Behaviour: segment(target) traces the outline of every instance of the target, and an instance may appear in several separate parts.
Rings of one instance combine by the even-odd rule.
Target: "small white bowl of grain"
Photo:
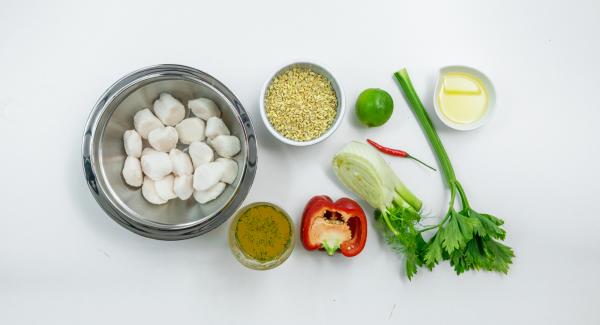
[[[289,64],[279,69],[267,80],[262,89],[260,97],[260,114],[265,126],[274,137],[285,143],[296,146],[306,146],[318,143],[329,137],[338,127],[343,119],[345,111],[345,100],[342,88],[333,75],[326,69],[320,65],[314,63],[302,61]]]

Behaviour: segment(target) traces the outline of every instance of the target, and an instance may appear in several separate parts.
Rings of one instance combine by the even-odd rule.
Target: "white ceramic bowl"
[[[265,126],[273,136],[282,142],[296,146],[306,146],[318,143],[324,140],[334,133],[341,123],[345,112],[345,99],[343,89],[337,80],[330,71],[318,64],[304,61],[300,61],[289,64],[277,70],[265,83],[260,93],[259,104],[261,117]],[[269,86],[274,79],[280,75],[293,67],[306,67],[324,76],[330,81],[337,98],[337,112],[336,117],[331,127],[319,137],[309,141],[295,141],[284,136],[277,132],[268,119],[265,106],[265,98]]]
[[[433,98],[435,112],[438,118],[447,126],[455,130],[466,131],[476,129],[487,123],[495,111],[496,95],[494,87],[489,78],[482,72],[474,68],[466,66],[448,66],[440,69]],[[449,119],[442,113],[438,103],[437,97],[441,89],[443,75],[450,72],[461,72],[473,75],[481,80],[488,94],[488,106],[485,115],[480,119],[472,123],[464,124],[454,122]]]

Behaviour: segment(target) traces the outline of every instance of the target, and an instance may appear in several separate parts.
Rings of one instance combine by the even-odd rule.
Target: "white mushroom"
[[[170,126],[174,126],[183,120],[185,116],[185,108],[182,103],[171,95],[167,93],[161,93],[158,99],[154,103],[153,110],[157,117],[166,125]]]
[[[214,153],[212,149],[206,143],[202,142],[192,142],[189,147],[189,154],[192,160],[194,168],[196,168],[204,164],[206,164],[214,160]]]
[[[156,192],[160,198],[166,201],[176,198],[177,196],[174,192],[174,176],[172,175],[167,175],[167,176],[160,180],[154,182],[155,186]]]
[[[223,121],[223,120],[217,117],[212,117],[207,120],[205,133],[208,138],[212,139],[220,135],[230,135],[230,131],[229,130]]]
[[[176,176],[174,180],[173,190],[176,195],[182,200],[186,200],[190,198],[193,193],[193,175],[182,175],[180,176]]]
[[[188,107],[192,112],[195,115],[204,120],[207,120],[211,117],[220,117],[221,113],[216,103],[210,99],[206,98],[199,98],[188,101]]]
[[[167,201],[162,199],[157,193],[155,186],[155,182],[151,179],[148,177],[144,177],[144,179],[142,189],[142,194],[143,196],[149,203],[158,205],[159,204],[163,204],[167,202]]]
[[[184,144],[190,144],[195,141],[200,141],[204,140],[205,136],[204,134],[205,130],[205,125],[204,121],[198,118],[193,117],[185,119],[178,124],[175,127],[179,136],[179,141]]]
[[[193,186],[195,190],[203,191],[208,189],[213,186],[219,182],[223,175],[223,169],[220,163],[212,162],[200,166],[195,170],[193,180]]]
[[[138,158],[141,156],[142,148],[142,140],[140,135],[134,130],[126,130],[123,136],[124,144],[125,151],[127,155]]]
[[[193,171],[194,171],[193,167],[192,162],[189,155],[185,153],[180,150],[175,148],[170,151],[169,155],[172,165],[174,174],[179,176],[182,175],[192,175]]]
[[[235,156],[241,149],[240,141],[237,137],[228,135],[220,135],[210,141],[210,144],[219,156],[229,158]]]
[[[147,139],[149,133],[156,129],[164,126],[160,120],[154,115],[151,110],[147,108],[137,112],[134,116],[134,128],[142,138]]]
[[[129,185],[134,187],[138,187],[142,186],[143,180],[143,176],[139,158],[137,158],[132,156],[128,156],[125,160],[124,166],[122,172],[125,182]]]
[[[141,167],[144,174],[153,180],[157,181],[163,178],[172,172],[172,166],[171,161],[168,154],[166,153],[153,150],[144,150],[141,159]]]
[[[238,170],[238,166],[237,162],[231,159],[227,158],[218,158],[215,162],[221,165],[222,169],[222,174],[221,181],[226,183],[228,184],[232,184],[235,180],[237,176]]]
[[[203,191],[195,190],[194,193],[194,197],[197,202],[201,204],[202,204],[206,203],[215,199],[222,194],[226,186],[226,184],[222,182],[219,182],[208,189]]]
[[[168,152],[172,149],[176,147],[178,140],[178,134],[175,128],[168,126],[160,128],[154,130],[149,134],[148,139],[149,144],[156,150],[163,152]]]

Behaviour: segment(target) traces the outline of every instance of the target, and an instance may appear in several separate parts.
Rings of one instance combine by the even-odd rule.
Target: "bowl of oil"
[[[463,66],[448,66],[441,69],[439,74],[433,101],[436,115],[445,125],[453,129],[463,131],[472,130],[481,127],[490,119],[495,108],[496,96],[495,90],[490,80],[485,74],[478,70],[471,67]]]
[[[249,268],[257,270],[266,270],[274,268],[282,264],[290,255],[294,246],[294,227],[293,222],[288,214],[281,208],[274,204],[266,202],[257,202],[248,205],[239,210],[235,215],[230,225],[229,232],[229,245],[233,255],[241,264]]]

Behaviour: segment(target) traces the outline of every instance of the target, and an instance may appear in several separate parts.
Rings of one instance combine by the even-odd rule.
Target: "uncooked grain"
[[[327,131],[332,125],[336,117],[337,111],[337,99],[336,94],[329,80],[324,76],[308,68],[300,67],[293,67],[275,78],[268,87],[265,105],[267,118],[276,131],[285,137],[297,141],[309,141],[317,138]]]

